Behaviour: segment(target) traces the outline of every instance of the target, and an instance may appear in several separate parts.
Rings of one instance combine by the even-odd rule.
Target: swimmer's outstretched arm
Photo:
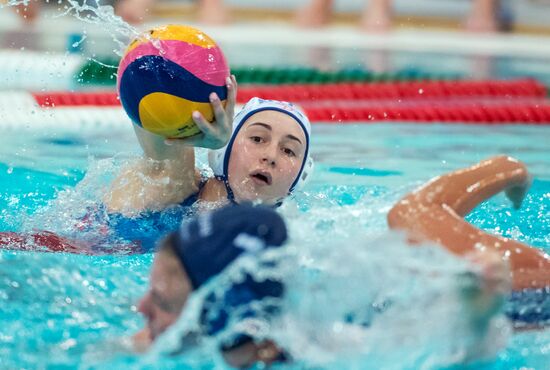
[[[499,156],[481,162],[471,167],[440,176],[430,181],[419,189],[409,194],[399,201],[388,213],[388,223],[390,228],[404,230],[408,235],[410,241],[415,243],[427,240],[436,242],[455,254],[466,255],[484,248],[498,252],[504,259],[509,261],[512,275],[513,290],[550,286],[550,256],[537,249],[510,239],[490,234],[477,228],[465,221],[463,217],[481,202],[503,190],[518,209],[530,185],[530,177],[524,164],[510,157]]]
[[[229,139],[233,120],[237,86],[235,76],[227,78],[228,97],[225,107],[215,93],[211,94],[210,98],[215,118],[214,122],[209,122],[198,112],[193,112],[193,119],[202,133],[189,138],[168,140],[153,134],[136,125],[134,129],[139,142],[144,152],[144,158],[125,170],[114,180],[108,193],[104,198],[104,203],[110,212],[132,216],[147,210],[160,210],[174,204],[178,204],[197,192],[200,176],[195,168],[195,158],[194,147],[202,147],[212,149],[223,147]]]

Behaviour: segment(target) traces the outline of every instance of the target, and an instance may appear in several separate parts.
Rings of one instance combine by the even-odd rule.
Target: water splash
[[[100,1],[96,0],[77,1],[75,0],[67,0],[61,12],[53,17],[63,17],[68,15],[73,16],[81,21],[99,26],[106,31],[111,36],[113,41],[119,46],[118,55],[126,46],[128,40],[140,34],[136,29],[114,13],[113,7],[108,5],[101,5]],[[28,6],[30,0],[10,0],[4,5],[0,5],[0,7],[17,6]]]
[[[30,232],[34,230],[49,230],[65,236],[76,236],[80,239],[85,237],[79,230],[83,229],[77,226],[87,215],[91,210],[99,208],[104,197],[107,192],[108,186],[126,161],[119,161],[112,158],[95,161],[91,161],[87,172],[84,178],[80,181],[76,187],[62,190],[58,192],[55,199],[49,202],[45,206],[37,208],[32,216],[23,218],[21,229],[22,232]]]
[[[169,354],[180,350],[182,335],[195,331],[202,301],[207,294],[221,294],[234,281],[241,281],[243,274],[251,274],[258,280],[269,278],[282,280],[286,287],[286,293],[281,303],[281,314],[272,322],[256,322],[252,329],[257,338],[269,337],[289,352],[298,368],[386,368],[390,369],[435,368],[463,362],[478,356],[490,356],[503,346],[510,332],[506,321],[499,315],[494,317],[487,328],[480,328],[475,319],[475,309],[465,294],[469,283],[462,279],[471,267],[438,248],[427,247],[415,249],[408,247],[400,236],[384,235],[377,237],[334,239],[320,244],[294,238],[290,246],[280,253],[274,252],[260,262],[243,259],[223,276],[209,284],[191,299],[189,306],[175,326],[159,340],[155,347],[143,360],[143,365],[171,359]],[[228,328],[213,338],[202,340],[200,349],[194,349],[178,359],[189,366],[213,362],[218,366],[222,366],[221,358],[211,357],[226,338],[235,334],[235,329]],[[358,225],[338,224],[356,230]],[[311,223],[302,221],[301,228]],[[273,261],[277,261],[276,267],[264,268],[273,265]]]

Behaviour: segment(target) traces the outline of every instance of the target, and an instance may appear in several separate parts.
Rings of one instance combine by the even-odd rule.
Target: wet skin
[[[303,129],[291,116],[274,110],[265,110],[252,115],[243,125],[236,137],[232,147],[228,168],[228,180],[237,202],[244,200],[256,199],[268,204],[274,204],[288,195],[290,188],[298,176],[304,160],[306,148],[306,138]]]

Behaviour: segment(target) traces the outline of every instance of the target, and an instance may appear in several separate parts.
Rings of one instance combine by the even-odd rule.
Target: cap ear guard
[[[210,150],[208,153],[208,159],[209,165],[213,172],[215,177],[220,178],[224,178],[223,167],[224,159],[227,148],[227,145],[217,150]]]
[[[314,169],[314,162],[310,155],[305,160],[305,162],[302,170],[295,184],[289,191],[289,195],[295,191],[303,189],[304,186],[308,183],[312,173],[313,173]]]

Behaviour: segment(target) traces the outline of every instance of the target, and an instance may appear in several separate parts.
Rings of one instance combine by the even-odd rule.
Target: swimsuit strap
[[[208,180],[208,177],[201,175],[199,183],[197,192],[189,196],[180,203],[180,206],[187,207],[189,207],[196,203],[199,199],[200,193],[206,184]]]
[[[216,179],[223,182],[224,185],[227,193],[227,199],[233,204],[238,204],[235,200],[234,194],[229,184],[226,176],[215,176]]]

